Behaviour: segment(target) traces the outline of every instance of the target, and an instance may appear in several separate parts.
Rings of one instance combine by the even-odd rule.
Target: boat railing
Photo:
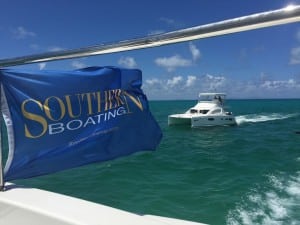
[[[296,22],[300,22],[300,5],[296,6],[290,6],[277,10],[269,11],[250,15],[226,20],[179,30],[135,39],[120,41],[115,43],[103,44],[82,48],[44,53],[0,60],[0,68],[4,67],[28,64],[33,63],[38,63],[57,60],[76,58],[113,53],[146,48],[155,47],[177,43],[184,42],[223,35],[268,27]]]

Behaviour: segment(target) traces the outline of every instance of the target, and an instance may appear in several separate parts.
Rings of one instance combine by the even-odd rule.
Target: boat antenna
[[[160,34],[148,36],[141,38],[126,40],[114,43],[104,44],[70,50],[65,50],[25,56],[0,60],[0,68],[5,67],[21,65],[33,63],[38,63],[57,60],[76,58],[120,52],[138,49],[154,47],[188,41],[217,36],[239,32],[256,29],[289,23],[298,22],[300,21],[300,5],[296,6],[290,6],[277,10],[269,11],[217,22],[193,27]]]

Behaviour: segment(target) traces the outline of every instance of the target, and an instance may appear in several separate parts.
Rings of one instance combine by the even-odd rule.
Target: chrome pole
[[[285,8],[277,10],[254,14],[204,25],[197,26],[189,28],[166,33],[159,34],[136,39],[126,40],[114,43],[97,45],[78,49],[58,51],[13,58],[0,60],[0,67],[6,67],[34,63],[38,63],[50,61],[74,58],[105,54],[153,47],[188,41],[217,36],[261,28],[289,23],[298,22],[300,21],[300,5],[296,6],[289,6]]]
[[[2,123],[2,92],[0,88],[0,192],[4,190],[4,185],[3,168],[2,156],[3,152],[2,150],[3,146],[3,140]]]

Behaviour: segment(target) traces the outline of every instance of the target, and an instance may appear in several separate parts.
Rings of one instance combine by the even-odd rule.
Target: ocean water
[[[153,152],[143,152],[108,162],[90,165],[42,177],[15,181],[19,184],[54,191],[140,214],[151,214],[196,221],[209,224],[221,225],[250,224],[300,224],[300,132],[300,105],[300,100],[228,100],[229,109],[236,115],[238,126],[214,127],[192,129],[188,127],[168,127],[166,117],[170,114],[183,112],[196,103],[195,101],[150,101],[151,110],[163,130],[163,139],[158,149]]]

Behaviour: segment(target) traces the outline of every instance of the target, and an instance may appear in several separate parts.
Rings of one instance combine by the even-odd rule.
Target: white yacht
[[[225,125],[235,125],[236,123],[235,117],[232,113],[225,110],[225,103],[226,93],[200,93],[198,103],[193,107],[188,110],[182,114],[174,114],[168,116],[168,124],[171,125],[185,125],[183,124],[189,125],[192,127],[210,126]]]

